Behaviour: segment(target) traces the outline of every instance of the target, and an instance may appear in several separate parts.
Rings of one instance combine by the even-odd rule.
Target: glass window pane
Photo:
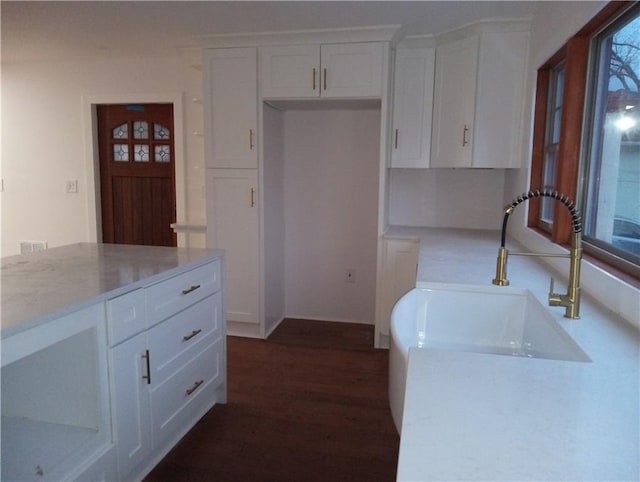
[[[155,148],[155,161],[158,162],[170,162],[170,149],[169,145],[156,145]]]
[[[556,181],[557,149],[549,149],[545,156],[545,159],[543,177],[543,189],[555,189]],[[551,224],[553,221],[553,213],[555,200],[544,196],[541,200],[541,212],[540,217],[542,221]]]
[[[145,162],[149,161],[149,145],[145,144],[135,144],[134,147],[134,161]]]
[[[130,147],[126,144],[113,144],[113,151],[114,161],[120,162],[125,161],[125,162],[129,160],[128,147]]]
[[[556,189],[557,154],[560,136],[564,80],[564,64],[560,64],[551,71],[549,88],[550,96],[547,100],[548,105],[545,145],[545,155],[542,168],[542,189]],[[550,226],[553,224],[554,212],[554,205],[555,201],[552,198],[544,197],[540,200],[541,211],[540,212],[540,221]]]
[[[149,137],[148,130],[148,123],[145,121],[135,121],[133,124],[133,133],[135,139],[146,139]]]
[[[598,37],[598,72],[593,113],[594,118],[589,156],[589,166],[585,213],[585,235],[609,247],[615,254],[637,263],[640,258],[640,16],[636,11],[635,15]]]
[[[169,129],[159,124],[155,123],[154,126],[154,139],[159,140],[165,140],[170,138],[170,133]]]
[[[128,137],[128,127],[127,123],[123,123],[112,130],[112,137],[115,139],[127,139]]]

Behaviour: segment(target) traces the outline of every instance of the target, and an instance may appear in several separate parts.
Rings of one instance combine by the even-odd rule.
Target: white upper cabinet
[[[207,167],[216,168],[257,168],[258,158],[257,137],[257,57],[256,48],[228,48],[206,50],[204,56],[206,102],[205,121],[207,132]]]
[[[354,43],[319,45],[305,45],[265,47],[260,49],[260,85],[262,98],[284,98],[288,99],[321,97],[334,98],[381,97],[383,82],[384,48],[386,44],[378,42]]]
[[[528,50],[528,30],[501,26],[440,45],[436,49],[436,64],[431,159],[431,167],[516,168],[520,167],[518,148],[520,143],[523,108],[523,98]]]
[[[435,48],[409,48],[396,50],[395,68],[392,146],[391,166],[398,168],[428,168],[430,164],[430,154],[435,55]]]
[[[433,113],[433,131],[431,149],[431,167],[471,167],[474,111],[475,107],[477,66],[479,38],[475,35],[439,46],[436,52],[435,85]]]
[[[475,121],[475,129],[473,147],[473,167],[484,168],[490,167],[511,168],[521,168],[518,151],[522,135],[521,122],[524,106],[524,89],[526,78],[526,63],[528,55],[528,32],[491,32],[482,34],[479,53]]]

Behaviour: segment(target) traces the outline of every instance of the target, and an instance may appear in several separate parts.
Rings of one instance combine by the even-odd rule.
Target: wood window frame
[[[556,189],[575,200],[578,185],[587,82],[590,44],[593,36],[629,8],[631,2],[621,1],[611,1],[602,9],[578,32],[572,37],[546,62],[538,69],[534,110],[533,134],[530,190],[540,189],[543,183],[545,139],[551,70],[564,60],[565,66],[561,128],[556,169]],[[572,228],[568,211],[559,203],[554,204],[554,220],[550,233],[541,220],[541,204],[539,198],[530,199],[528,213],[528,226],[550,237],[553,242],[560,244],[568,244]],[[640,286],[640,280],[595,257],[589,254],[585,256],[599,266],[636,286]]]

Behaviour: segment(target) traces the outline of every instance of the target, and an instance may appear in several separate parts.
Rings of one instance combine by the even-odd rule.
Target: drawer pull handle
[[[188,396],[194,393],[204,382],[205,381],[201,380],[196,382],[195,382],[193,386],[191,388],[187,389],[186,390],[186,395]]]
[[[468,145],[469,144],[468,135],[469,131],[469,127],[466,125],[465,124],[463,128],[462,145],[463,147]]]
[[[200,288],[200,285],[192,285],[190,288],[182,290],[182,295],[185,295],[190,293]]]
[[[183,336],[183,341],[187,341],[199,334],[203,330],[199,329],[197,330],[193,330],[190,335]]]
[[[145,350],[145,354],[141,355],[142,358],[146,360],[146,372],[147,374],[142,376],[142,378],[147,380],[147,384],[151,384],[150,358],[149,351],[150,350]]]

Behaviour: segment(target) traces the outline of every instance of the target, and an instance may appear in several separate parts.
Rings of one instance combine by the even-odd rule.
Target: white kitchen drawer
[[[207,346],[201,353],[178,372],[164,382],[151,390],[152,428],[154,446],[160,447],[185,433],[215,403],[216,390],[224,380],[225,373],[224,354],[224,338],[220,338],[214,343]]]
[[[220,290],[222,278],[221,261],[217,259],[212,262],[145,288],[148,320],[148,326],[150,327],[184,309],[202,299]]]
[[[118,297],[106,301],[107,317],[108,343],[113,346],[143,331],[147,328],[145,293],[143,289],[138,289]]]
[[[207,345],[223,336],[222,292],[218,292],[182,311],[165,321],[149,332],[148,341],[150,356],[152,385],[161,383],[185,365],[201,351]]]

